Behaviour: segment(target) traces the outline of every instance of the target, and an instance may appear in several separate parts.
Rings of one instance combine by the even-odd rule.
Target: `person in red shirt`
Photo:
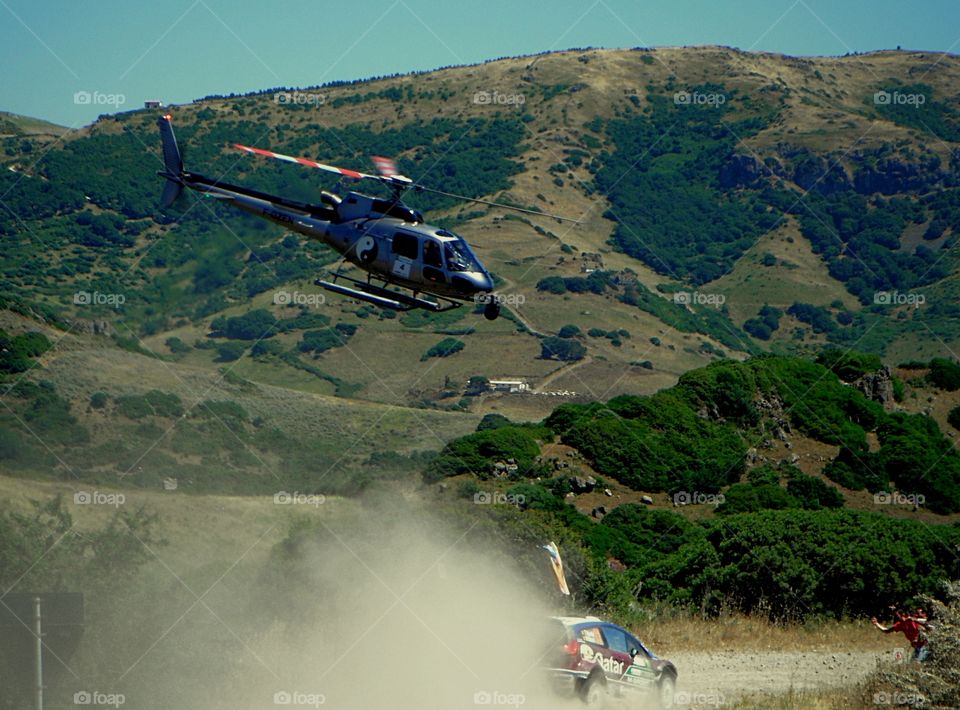
[[[895,613],[895,623],[889,627],[882,626],[875,617],[870,620],[878,629],[885,633],[902,632],[913,648],[913,659],[921,663],[929,656],[929,648],[926,637],[922,632],[925,626],[925,622],[909,616],[899,608]]]

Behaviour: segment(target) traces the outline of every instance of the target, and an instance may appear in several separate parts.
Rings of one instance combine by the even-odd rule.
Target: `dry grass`
[[[667,657],[674,652],[739,651],[771,651],[788,652],[811,651],[880,651],[897,649],[905,645],[903,639],[880,634],[865,620],[824,621],[814,620],[803,623],[775,623],[763,618],[731,613],[722,615],[715,619],[705,619],[696,615],[679,613],[665,613],[635,629],[644,641]]]
[[[863,700],[859,691],[854,689],[810,692],[806,691],[793,691],[780,695],[757,694],[742,698],[725,706],[729,710],[854,710],[858,708],[876,708],[875,704]]]

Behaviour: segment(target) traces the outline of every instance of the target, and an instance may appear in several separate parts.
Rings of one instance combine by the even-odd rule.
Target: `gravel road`
[[[892,659],[890,652],[767,652],[748,653],[732,651],[715,652],[671,654],[670,658],[678,668],[677,705],[682,708],[713,708],[727,704],[744,695],[764,693],[779,694],[794,690],[812,690],[848,686],[858,683],[876,668],[878,660]]]

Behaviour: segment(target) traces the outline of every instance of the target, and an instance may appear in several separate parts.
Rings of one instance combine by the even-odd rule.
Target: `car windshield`
[[[452,240],[444,242],[444,249],[447,268],[452,271],[479,271],[481,270],[475,257],[463,238],[445,230],[438,231],[438,236],[453,237]]]

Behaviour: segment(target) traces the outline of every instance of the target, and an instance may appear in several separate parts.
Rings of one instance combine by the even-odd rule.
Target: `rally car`
[[[671,710],[674,706],[674,695],[678,671],[672,662],[658,657],[626,629],[595,617],[552,617],[550,631],[553,645],[547,658],[552,658],[548,672],[554,689],[564,697],[578,697],[590,708],[603,707],[608,697],[635,697],[646,702],[653,698],[662,710]]]

